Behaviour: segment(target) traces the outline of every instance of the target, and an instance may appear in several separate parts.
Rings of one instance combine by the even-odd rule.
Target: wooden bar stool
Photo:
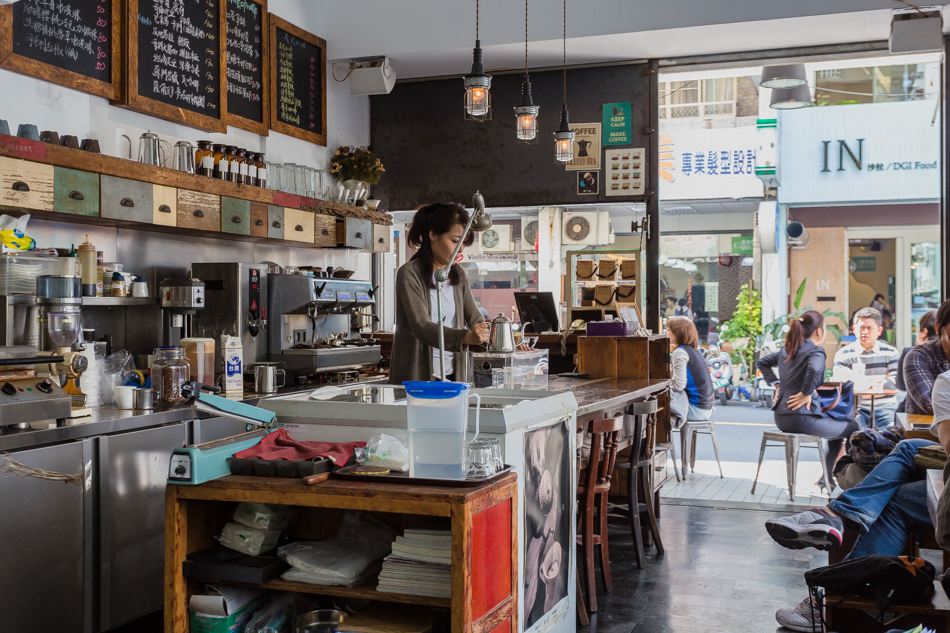
[[[578,505],[578,530],[577,543],[582,547],[588,606],[591,612],[597,612],[594,551],[595,546],[599,546],[601,555],[601,570],[606,591],[612,591],[612,584],[610,575],[607,518],[610,483],[618,449],[620,432],[623,427],[623,416],[593,420],[587,425],[591,440],[586,472],[579,476],[577,491]],[[597,519],[595,531],[595,513]]]

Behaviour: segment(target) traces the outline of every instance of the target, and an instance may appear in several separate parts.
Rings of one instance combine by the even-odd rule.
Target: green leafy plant
[[[760,292],[752,288],[750,284],[744,284],[736,298],[737,306],[732,318],[720,325],[720,338],[732,343],[733,350],[731,354],[733,364],[745,367],[750,377],[755,372],[753,367],[755,346],[762,332],[761,319],[762,309]]]
[[[759,346],[768,341],[783,340],[787,331],[787,327],[790,320],[798,319],[806,311],[814,309],[810,306],[801,306],[808,279],[806,276],[802,281],[796,292],[793,304],[794,309],[791,313],[783,315],[768,324],[763,325],[758,340]],[[842,325],[829,322],[835,318],[839,319],[841,324],[848,324],[848,317],[842,313],[827,309],[821,312],[825,320],[825,328],[835,339],[839,344],[844,333]]]
[[[341,181],[352,180],[361,180],[373,186],[378,183],[385,169],[380,159],[367,147],[340,146],[335,152],[330,164],[328,171],[336,176]]]

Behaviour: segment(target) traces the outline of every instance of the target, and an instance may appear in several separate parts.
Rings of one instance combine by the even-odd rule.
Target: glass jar
[[[163,346],[155,349],[154,353],[156,358],[151,367],[151,381],[156,401],[163,403],[172,403],[183,402],[188,399],[181,394],[182,386],[190,379],[190,366],[185,356],[184,349],[179,346]]]
[[[237,172],[232,177],[233,181],[239,184],[246,184],[247,172],[247,151],[243,148],[235,148],[234,157],[232,164],[232,171],[237,165]]]
[[[213,177],[217,179],[224,180],[228,179],[229,162],[226,153],[225,145],[221,144],[213,144]]]
[[[257,158],[257,153],[252,152],[248,152],[246,160],[247,166],[247,171],[246,184],[254,187],[258,186],[258,181],[257,177],[258,175]]]
[[[237,148],[236,146],[226,146],[225,151],[228,161],[228,170],[226,180],[233,182],[239,182],[239,162],[236,154]]]
[[[264,188],[273,188],[269,180],[269,168],[271,164],[264,161],[265,155],[264,153],[257,153],[257,165],[258,169],[257,186]]]
[[[197,147],[195,155],[195,160],[196,172],[200,175],[211,177],[214,175],[214,154],[211,141],[204,140],[197,142]]]

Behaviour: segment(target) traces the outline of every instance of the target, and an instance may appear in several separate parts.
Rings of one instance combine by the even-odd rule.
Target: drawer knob
[[[241,224],[242,220],[241,216],[236,215],[231,218],[232,223],[237,224]]]
[[[383,244],[385,243],[385,239],[381,237],[382,238],[378,238],[378,243]]]
[[[193,211],[193,216],[197,218],[202,218],[204,217],[204,213],[201,209],[197,209]]]
[[[362,233],[360,232],[356,232],[353,236],[357,239],[361,239],[362,237]]]
[[[321,232],[322,235],[327,236],[329,235],[329,231],[326,229],[322,229]]]
[[[272,222],[272,227],[278,229],[282,228],[281,227],[281,223],[280,222],[275,220],[275,221]]]
[[[83,193],[77,190],[69,191],[68,197],[73,200],[82,201],[85,199]]]
[[[304,229],[302,225],[296,225],[295,227],[295,231],[302,232],[303,232]]]
[[[264,226],[264,221],[260,219],[257,219],[255,222],[255,226]]]
[[[159,212],[164,213],[171,213],[171,209],[169,205],[164,204],[159,206]]]
[[[122,206],[131,208],[135,206],[135,205],[133,200],[129,198],[124,198],[120,201],[120,205]]]
[[[12,184],[12,189],[22,192],[29,192],[31,187],[25,182],[21,181],[17,181]]]

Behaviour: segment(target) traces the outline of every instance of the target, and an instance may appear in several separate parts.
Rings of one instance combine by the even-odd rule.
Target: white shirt
[[[450,327],[455,327],[456,319],[456,310],[454,286],[447,281],[442,285],[442,303],[443,325]],[[430,288],[430,317],[433,323],[438,323],[438,301],[436,288]],[[446,375],[454,373],[454,353],[446,350],[444,357],[445,371]],[[433,376],[441,380],[439,358],[439,348],[433,347]]]

